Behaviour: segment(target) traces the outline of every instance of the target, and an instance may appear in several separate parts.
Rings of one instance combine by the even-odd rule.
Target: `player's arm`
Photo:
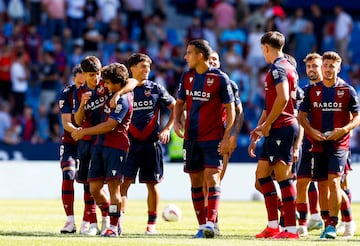
[[[347,134],[353,129],[360,125],[360,116],[358,112],[353,112],[352,115],[352,119],[349,121],[350,122],[341,128],[335,128],[332,132],[332,134],[327,137],[326,140],[332,140],[336,141],[343,137],[343,136]]]
[[[226,110],[226,123],[225,121],[226,126],[222,140],[220,146],[220,155],[228,154],[229,153],[230,139],[232,128],[234,123],[235,115],[235,109],[234,102],[231,102],[224,104],[224,106]]]
[[[115,93],[110,102],[110,106],[111,108],[115,108],[117,102],[119,98],[123,95],[132,91],[133,91],[136,86],[140,85],[141,82],[133,78],[128,78],[127,81],[126,85],[119,90],[119,91]]]
[[[304,129],[305,132],[309,134],[312,139],[318,141],[322,141],[326,140],[326,139],[321,132],[317,130],[312,127],[308,118],[308,113],[300,110],[298,116],[298,120],[301,125]]]
[[[74,115],[75,123],[80,126],[81,126],[85,118],[85,106],[88,100],[90,99],[91,95],[91,91],[87,91],[89,92],[86,92],[81,95],[81,99],[80,104],[77,111],[76,111]]]
[[[284,81],[279,83],[275,86],[277,95],[272,108],[270,112],[269,112],[265,121],[262,125],[261,129],[262,133],[264,136],[268,136],[272,125],[274,121],[278,118],[285,108],[290,98],[289,91],[289,86],[287,82],[288,81]]]
[[[62,124],[65,130],[71,133],[73,131],[77,129],[78,128],[74,126],[71,120],[71,113],[65,113],[61,114],[61,116]]]
[[[159,140],[164,144],[168,143],[170,139],[170,132],[174,124],[174,120],[175,116],[174,108],[176,103],[175,104],[175,99],[171,104],[166,107],[170,110],[170,113],[168,121],[164,128],[160,131],[159,136]]]
[[[299,154],[301,146],[303,140],[304,132],[304,128],[299,124],[299,131],[294,143],[293,148],[293,162],[297,162],[299,159]]]
[[[230,138],[230,146],[229,153],[231,154],[235,150],[237,146],[237,142],[238,136],[240,132],[243,125],[244,119],[244,115],[243,108],[241,103],[239,103],[239,104],[235,106],[235,117],[231,135]]]
[[[106,133],[111,131],[118,125],[118,121],[114,120],[116,119],[108,118],[108,120],[97,125],[92,127],[80,129],[72,132],[72,137],[76,140],[82,139],[85,135],[98,135]]]
[[[181,119],[182,119],[184,112],[185,101],[180,99],[176,99],[176,101],[174,109],[174,128],[175,132],[180,138],[184,138],[184,136],[182,132],[184,129],[184,125]]]

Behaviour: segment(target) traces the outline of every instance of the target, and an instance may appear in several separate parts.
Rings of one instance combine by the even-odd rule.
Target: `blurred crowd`
[[[177,83],[186,66],[184,57],[186,44],[189,40],[201,38],[208,40],[213,48],[220,53],[222,69],[238,84],[245,114],[245,123],[239,139],[241,145],[247,144],[249,130],[255,126],[263,104],[263,90],[262,83],[267,67],[261,52],[260,39],[264,32],[271,30],[278,30],[286,36],[287,44],[285,51],[297,59],[301,87],[307,83],[303,59],[307,53],[315,51],[321,54],[324,50],[337,50],[343,59],[343,68],[340,76],[349,82],[360,92],[359,70],[360,60],[360,48],[353,44],[360,40],[360,30],[352,16],[339,6],[335,6],[331,13],[323,14],[320,5],[313,4],[306,9],[287,10],[282,4],[281,0],[258,1],[262,4],[248,4],[246,0],[4,0],[0,1],[0,140],[6,143],[15,144],[21,141],[30,141],[34,143],[43,143],[48,141],[59,142],[62,134],[57,98],[64,86],[71,84],[71,69],[87,55],[97,55],[104,65],[114,62],[126,63],[127,57],[134,52],[142,52],[148,54],[153,60],[151,79],[164,85],[175,96]],[[175,9],[176,16],[169,14],[169,8]]]

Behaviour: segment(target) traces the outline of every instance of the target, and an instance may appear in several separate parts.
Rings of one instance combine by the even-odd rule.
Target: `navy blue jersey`
[[[310,114],[309,120],[312,127],[323,133],[331,131],[335,128],[340,128],[348,124],[351,119],[351,113],[359,112],[360,109],[359,104],[358,97],[354,88],[339,78],[332,87],[326,87],[322,81],[305,88],[305,94],[304,99],[300,106],[300,110],[309,114]],[[336,149],[349,149],[350,134],[348,133],[339,140],[334,142],[332,146]],[[322,143],[313,141],[313,151],[316,152],[323,151],[323,147]]]
[[[97,125],[97,124],[101,123],[101,111],[105,103],[109,96],[108,89],[104,86],[104,82],[100,81],[93,91],[86,84],[78,88],[74,93],[74,111],[77,112],[79,108],[81,100],[82,94],[86,92],[91,91],[91,97],[85,105],[85,116],[84,121],[81,127],[86,128]],[[95,139],[95,136],[84,136],[83,140],[88,140]]]
[[[121,96],[118,100],[115,108],[110,108],[110,102],[111,98],[108,99],[103,108],[101,116],[101,121],[104,122],[110,118],[117,121],[118,125],[111,131],[104,134],[99,135],[96,142],[96,145],[100,145],[113,148],[122,150],[128,153],[129,145],[128,131],[130,123],[133,110],[133,98],[132,93],[128,93]]]
[[[218,140],[222,138],[224,131],[222,119],[223,111],[223,105],[234,101],[234,97],[228,76],[220,70],[216,68],[210,67],[209,70],[202,74],[198,74],[193,70],[188,71],[183,74],[179,85],[178,98],[185,101],[187,115],[185,125],[185,139],[190,140],[205,141]]]
[[[168,107],[175,100],[167,91],[163,86],[157,83],[152,81],[146,80],[142,86],[138,86],[133,90],[134,96],[133,114],[129,131],[130,139],[138,141],[147,142],[151,141],[154,142],[158,140],[158,134],[160,130],[159,117],[160,109]]]
[[[73,98],[74,96],[74,92],[76,89],[76,85],[72,85],[65,88],[64,88],[60,95],[58,102],[61,114],[71,114],[71,119],[73,124],[76,125],[75,122],[73,113],[74,107],[74,102]],[[64,128],[64,133],[62,137],[62,141],[63,143],[76,144],[76,141],[71,137],[71,133],[67,131]]]

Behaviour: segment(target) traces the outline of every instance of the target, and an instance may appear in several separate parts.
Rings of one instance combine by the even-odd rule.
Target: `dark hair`
[[[130,55],[127,61],[128,65],[129,68],[135,65],[136,65],[141,62],[146,61],[150,63],[151,65],[152,61],[151,59],[148,55],[141,53],[134,53]]]
[[[284,53],[284,57],[293,67],[297,68],[297,63],[296,59],[292,56],[286,53]]]
[[[261,39],[261,44],[263,45],[267,44],[273,48],[280,50],[282,49],[285,43],[285,38],[283,34],[277,31],[269,31],[264,34]]]
[[[112,80],[110,81],[114,84],[121,84],[121,86],[125,86],[127,84],[127,80],[129,76],[128,70],[127,69],[125,65],[118,63],[113,63],[109,65],[104,67],[102,70],[101,74],[103,79],[106,80]]]
[[[209,44],[208,41],[201,39],[197,39],[189,42],[188,45],[193,45],[198,53],[202,53],[204,55],[204,59],[207,61],[212,51],[212,49]]]
[[[74,77],[78,74],[84,73],[83,72],[83,71],[81,67],[81,64],[77,64],[77,66],[76,64],[72,70],[72,76]]]
[[[86,56],[81,62],[81,67],[84,73],[85,72],[97,72],[101,70],[102,65],[99,59],[95,56]]]

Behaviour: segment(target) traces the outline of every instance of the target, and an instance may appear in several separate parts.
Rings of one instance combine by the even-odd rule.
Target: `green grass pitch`
[[[197,225],[194,212],[190,201],[161,201],[161,208],[169,203],[176,203],[182,210],[183,215],[181,220],[177,222],[166,222],[159,216],[157,224],[158,235],[144,235],[147,217],[146,200],[129,200],[127,210],[123,220],[124,232],[122,236],[118,238],[87,237],[78,234],[62,235],[59,232],[65,221],[65,216],[60,199],[56,200],[0,200],[0,245],[49,245],[53,246],[64,245],[130,245],[134,246],[157,245],[243,245],[288,245],[360,245],[360,203],[353,203],[353,217],[359,228],[354,238],[345,240],[340,236],[335,240],[319,240],[320,231],[312,231],[308,237],[297,240],[273,240],[255,239],[254,235],[264,229],[266,222],[266,216],[263,201],[253,202],[221,201],[219,215],[219,222],[222,235],[213,239],[191,239],[197,230]],[[76,222],[79,230],[83,205],[81,200],[75,200],[75,212]],[[100,221],[100,211],[98,217]]]

